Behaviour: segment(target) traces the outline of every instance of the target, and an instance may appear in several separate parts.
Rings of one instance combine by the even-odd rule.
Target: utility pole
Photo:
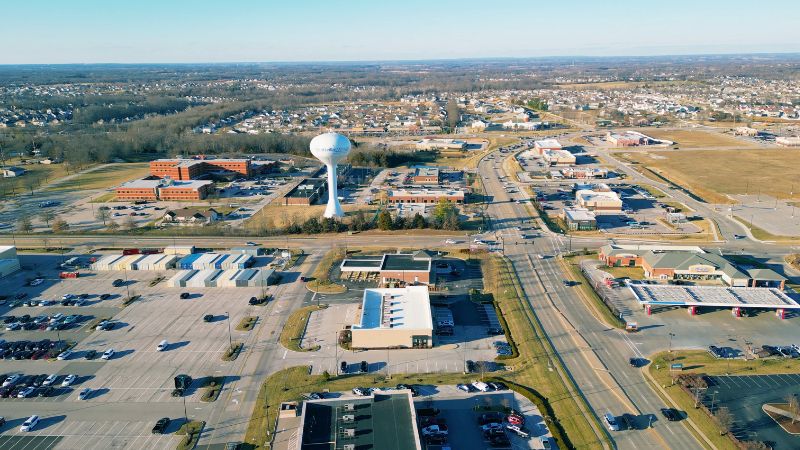
[[[670,332],[668,333],[669,337],[669,348],[668,352],[671,353],[672,353],[672,338],[676,336],[674,333]]]
[[[340,331],[336,331],[335,334],[334,344],[335,350],[335,375],[338,376],[339,374],[338,347],[339,333],[339,332]]]

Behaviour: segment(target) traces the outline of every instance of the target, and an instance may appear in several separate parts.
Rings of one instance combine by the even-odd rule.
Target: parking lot
[[[4,360],[2,373],[30,375],[58,374],[57,385],[69,373],[78,377],[70,387],[57,387],[46,397],[37,396],[44,389],[38,386],[29,398],[0,398],[0,415],[7,419],[0,442],[2,448],[49,448],[57,443],[60,448],[170,448],[176,445],[178,437],[154,435],[149,431],[160,417],[183,418],[183,398],[172,396],[174,375],[187,374],[195,379],[185,396],[190,418],[209,413],[215,404],[200,402],[202,380],[210,376],[225,376],[223,395],[237,407],[244,399],[242,389],[232,390],[230,386],[242,386],[237,362],[225,362],[220,359],[230,339],[252,345],[253,332],[236,331],[236,327],[244,316],[259,316],[265,306],[248,306],[248,298],[261,295],[261,287],[219,288],[169,288],[163,281],[151,287],[149,282],[159,276],[172,274],[146,271],[110,272],[91,272],[79,278],[62,280],[57,278],[59,257],[22,255],[22,267],[37,269],[20,272],[0,281],[0,288],[12,295],[19,291],[26,291],[31,299],[59,299],[66,293],[89,294],[86,306],[11,306],[8,302],[0,307],[3,315],[78,314],[86,318],[70,328],[56,331],[33,330],[23,331],[1,331],[0,338],[7,341],[57,339],[76,343],[68,359]],[[19,436],[20,422],[35,413],[44,419],[32,432]],[[91,321],[110,317],[116,326],[107,332],[87,327]],[[35,287],[22,287],[26,278],[41,276],[46,281]],[[142,297],[124,308],[122,302],[129,292]],[[129,285],[113,287],[113,281],[127,276]],[[100,354],[114,348],[115,354],[107,360],[100,359]],[[86,399],[80,399],[78,393],[87,387],[92,391]],[[169,343],[164,351],[158,351],[157,346],[163,339]],[[194,294],[186,300],[179,297],[184,290]],[[267,287],[267,294],[275,294],[278,286]],[[110,293],[109,299],[99,301],[99,294]],[[97,352],[94,359],[86,360],[89,351]],[[213,315],[209,322],[203,321],[203,315]],[[174,432],[180,424],[175,423],[168,432]],[[216,431],[220,437],[229,431]]]
[[[708,387],[702,395],[703,402],[709,409],[713,398],[714,404],[712,408],[727,407],[734,416],[734,424],[732,432],[741,440],[756,440],[772,442],[774,450],[784,450],[800,448],[800,436],[788,434],[773,420],[762,411],[762,405],[766,403],[786,403],[786,396],[790,394],[797,394],[800,383],[800,374],[776,374],[774,375],[744,376],[715,376],[707,377]],[[741,392],[748,392],[744,397]]]
[[[327,308],[312,313],[302,343],[303,347],[319,345],[321,350],[315,352],[297,353],[286,351],[285,359],[287,366],[303,364],[311,364],[313,373],[321,373],[327,371],[332,374],[337,373],[342,360],[348,364],[349,370],[356,371],[361,361],[367,361],[370,372],[387,372],[387,362],[389,373],[421,373],[444,372],[459,373],[465,371],[466,360],[481,361],[493,361],[498,354],[494,345],[494,341],[505,341],[504,336],[488,336],[484,325],[477,319],[470,324],[461,325],[457,316],[454,336],[441,337],[434,336],[434,348],[428,349],[359,350],[350,351],[339,348],[335,343],[336,333],[347,325],[356,323],[360,303],[333,303]]]

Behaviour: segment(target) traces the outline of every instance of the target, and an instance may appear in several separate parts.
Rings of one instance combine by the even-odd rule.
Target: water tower
[[[311,154],[325,164],[327,168],[328,186],[328,201],[326,209],[324,213],[324,218],[343,217],[343,211],[338,200],[337,179],[337,163],[348,154],[351,148],[350,142],[348,138],[340,134],[331,132],[319,135],[312,139],[310,145]]]

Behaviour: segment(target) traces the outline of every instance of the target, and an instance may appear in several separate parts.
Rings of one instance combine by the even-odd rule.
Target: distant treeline
[[[159,96],[157,97],[151,97],[142,102],[131,101],[125,102],[112,102],[106,101],[100,104],[94,103],[90,103],[86,106],[75,108],[73,115],[73,122],[79,124],[90,125],[101,120],[106,122],[115,121],[121,121],[127,119],[141,118],[148,114],[173,114],[184,110],[190,106],[190,102],[183,98],[167,97]]]
[[[372,149],[368,150],[357,150],[351,153],[348,157],[348,162],[354,166],[371,167],[395,167],[420,160],[422,156],[429,152],[400,152],[392,150],[381,150]]]

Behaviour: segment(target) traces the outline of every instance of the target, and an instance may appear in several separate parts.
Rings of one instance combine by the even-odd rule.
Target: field
[[[641,131],[645,134],[658,139],[664,139],[675,142],[681,149],[688,148],[703,148],[726,147],[753,147],[746,141],[718,133],[704,131],[690,130],[665,130],[647,129]]]
[[[800,199],[800,189],[793,189],[793,184],[796,184],[797,162],[800,158],[800,151],[791,149],[766,149],[762,150],[713,150],[669,151],[640,153],[630,152],[625,158],[656,171],[673,182],[691,191],[709,202],[718,203],[731,203],[730,199],[723,194],[751,194],[760,193],[783,199],[788,198],[790,192],[794,192],[793,198]]]
[[[149,163],[119,163],[117,164],[111,164],[99,169],[78,175],[73,178],[60,182],[55,183],[45,189],[48,191],[65,191],[102,189],[118,185],[124,182],[145,176],[149,174]]]

